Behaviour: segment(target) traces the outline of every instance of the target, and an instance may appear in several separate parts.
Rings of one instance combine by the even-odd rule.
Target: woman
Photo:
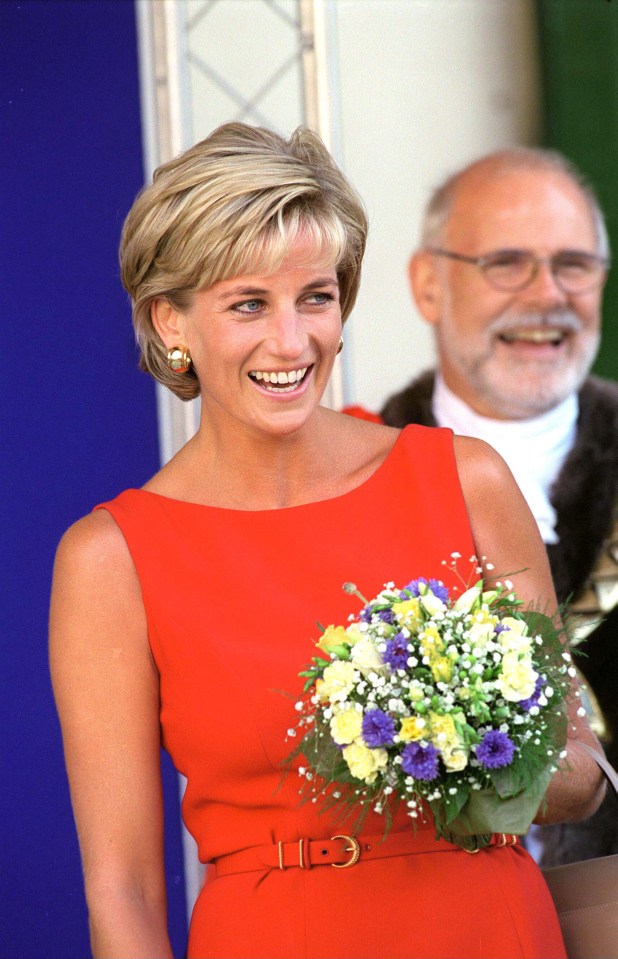
[[[280,782],[300,667],[309,657],[317,621],[338,623],[355,610],[340,585],[350,579],[371,596],[388,580],[402,583],[417,575],[447,577],[442,561],[454,551],[490,557],[497,570],[521,569],[517,590],[526,601],[556,604],[544,552],[529,512],[502,460],[483,443],[413,426],[401,432],[335,413],[320,404],[358,288],[367,229],[362,205],[315,135],[299,129],[288,142],[265,130],[230,123],[158,171],[128,213],[121,244],[122,280],[130,295],[143,366],[184,399],[201,395],[201,425],[196,435],[143,489],[127,491],[75,524],[64,536],[57,555],[51,615],[51,663],[83,860],[95,956],[171,956],[166,927],[159,750],[161,740],[188,781],[182,814],[205,862],[214,863],[192,916],[188,956],[536,956],[563,956],[562,942],[547,890],[533,862],[520,847],[491,847],[475,856],[434,841],[430,822],[417,831],[418,852],[382,857],[364,850],[354,868],[332,869],[350,858],[330,815],[309,802],[301,807],[294,775]],[[584,722],[573,714],[568,753],[570,773],[555,775],[547,794],[546,821],[586,817],[600,800],[599,775],[577,741],[595,742]],[[384,822],[373,813],[364,826],[366,836],[381,835]],[[401,813],[391,832],[410,835],[410,821]]]

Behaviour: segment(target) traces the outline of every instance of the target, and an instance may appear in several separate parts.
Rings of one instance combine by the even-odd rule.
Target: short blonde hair
[[[362,201],[332,159],[319,137],[307,129],[298,128],[288,140],[267,129],[231,122],[218,128],[207,138],[156,170],[152,182],[139,193],[125,221],[120,244],[121,281],[132,299],[134,328],[141,351],[140,366],[186,401],[199,395],[199,383],[193,369],[183,375],[172,374],[167,365],[167,351],[152,324],[151,308],[157,298],[166,298],[179,312],[189,309],[193,293],[240,274],[275,272],[300,233],[315,244],[315,259],[326,259],[336,265],[343,321],[348,317],[357,296],[367,232],[367,220]]]

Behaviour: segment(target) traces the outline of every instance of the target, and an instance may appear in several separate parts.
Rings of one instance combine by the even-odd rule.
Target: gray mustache
[[[555,329],[575,333],[582,331],[583,324],[577,315],[570,311],[556,311],[551,313],[544,313],[534,312],[511,314],[506,313],[498,317],[488,325],[487,331],[493,335],[498,335],[532,327],[539,327],[547,329]]]

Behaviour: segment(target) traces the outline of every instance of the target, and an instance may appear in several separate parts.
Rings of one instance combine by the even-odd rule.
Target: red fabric
[[[386,461],[363,485],[343,496],[290,509],[246,512],[195,505],[132,489],[105,505],[123,531],[140,576],[152,650],[161,676],[161,721],[165,746],[188,782],[182,813],[204,861],[254,845],[330,837],[345,830],[310,802],[299,806],[298,777],[292,772],[282,782],[280,766],[295,742],[285,737],[298,718],[293,705],[302,688],[297,672],[310,658],[319,633],[316,622],[344,624],[360,603],[341,589],[344,581],[353,581],[370,598],[389,580],[401,585],[420,575],[457,583],[441,562],[457,549],[465,559],[473,554],[473,541],[456,471],[450,431],[411,426],[403,431]],[[346,871],[328,866],[236,874],[208,881],[196,904],[190,930],[188,957],[470,957],[564,957],[564,949],[551,899],[537,867],[522,848],[493,848],[473,856],[462,852],[429,852],[359,863]],[[366,834],[382,833],[383,819],[372,812],[362,830]],[[401,809],[392,824],[395,831],[414,828]]]
[[[358,405],[352,405],[343,408],[342,412],[348,415],[364,420],[380,424],[384,422],[380,415],[367,410],[363,407]]]

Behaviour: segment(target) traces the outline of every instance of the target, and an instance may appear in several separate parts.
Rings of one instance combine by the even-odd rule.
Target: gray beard
[[[502,416],[510,418],[530,418],[542,414],[555,407],[572,393],[579,390],[589,372],[598,351],[600,334],[586,333],[578,316],[570,311],[561,311],[545,315],[537,313],[515,314],[505,313],[494,320],[486,330],[489,346],[484,355],[473,357],[449,354],[478,394]],[[536,363],[532,360],[513,361],[507,366],[505,360],[496,361],[493,352],[493,343],[498,335],[531,326],[560,329],[580,337],[578,351],[554,370],[545,362]]]

